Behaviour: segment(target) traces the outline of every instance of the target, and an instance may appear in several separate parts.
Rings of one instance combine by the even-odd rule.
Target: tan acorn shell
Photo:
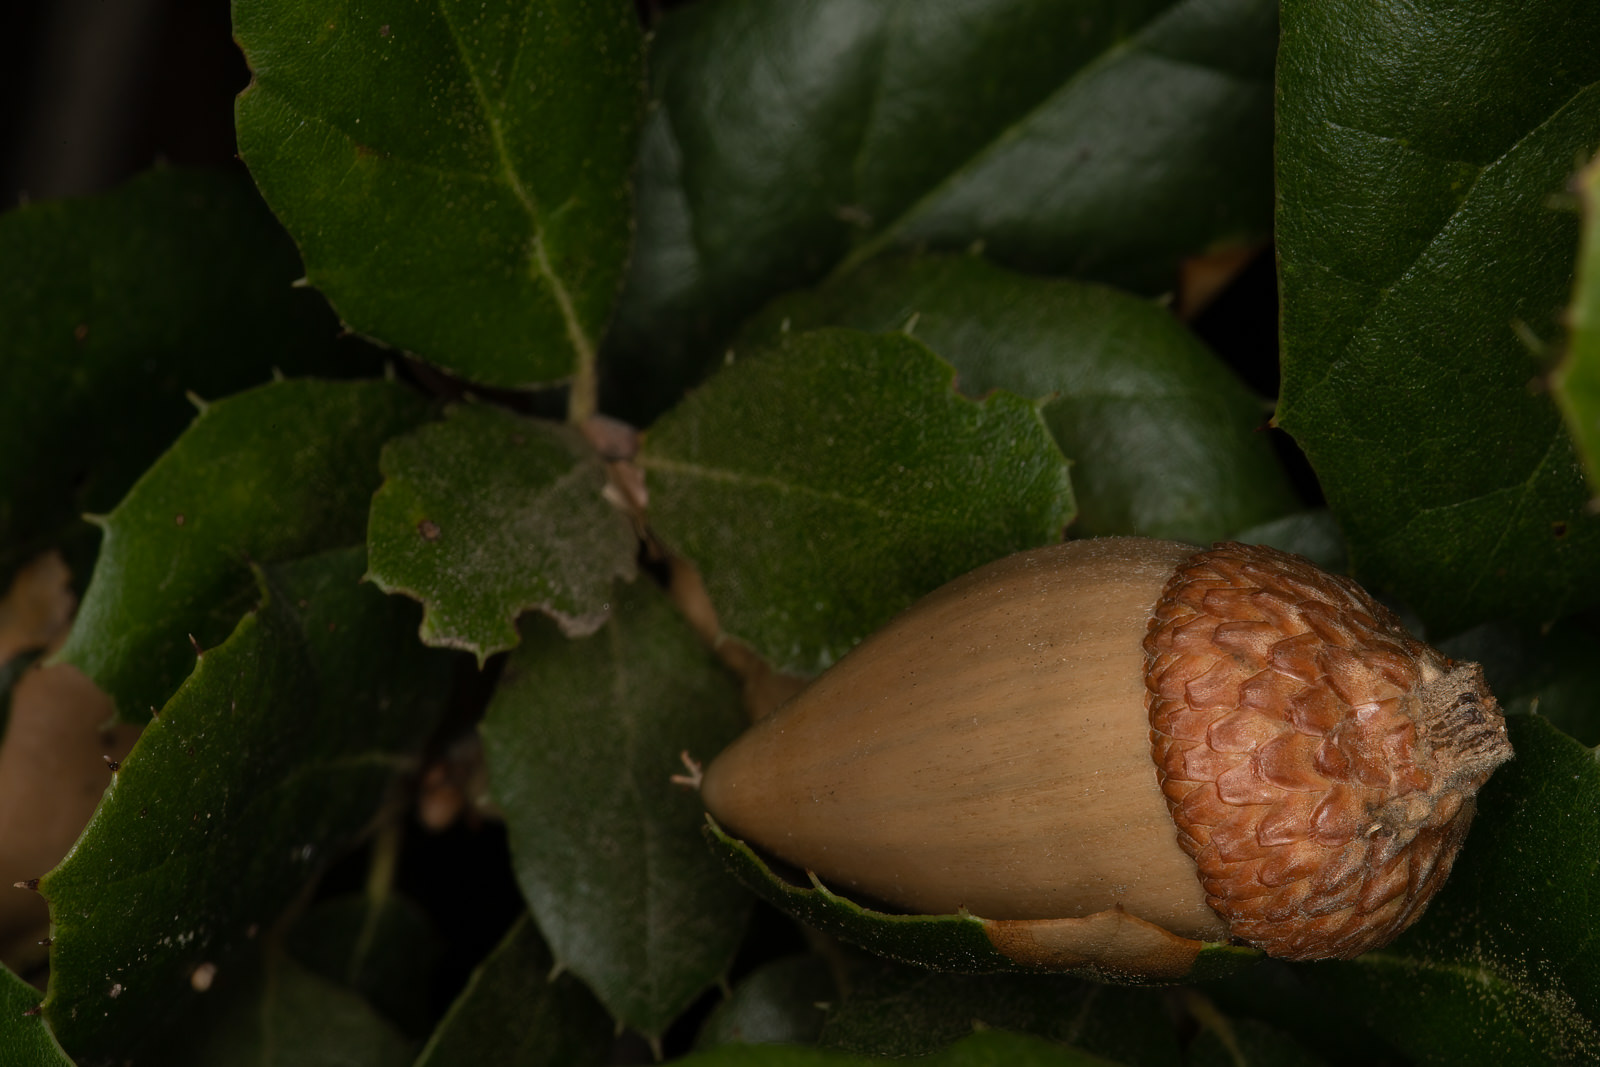
[[[1175,542],[1109,537],[1020,553],[959,578],[920,601],[730,746],[708,767],[702,792],[708,809],[728,831],[844,890],[912,912],[1042,922],[1116,915],[1198,942],[1235,939],[1295,958],[1353,954],[1392,936],[1416,917],[1443,880],[1472,815],[1471,793],[1509,753],[1503,721],[1475,666],[1452,664],[1413,638],[1360,588],[1283,552],[1235,544],[1203,551]]]

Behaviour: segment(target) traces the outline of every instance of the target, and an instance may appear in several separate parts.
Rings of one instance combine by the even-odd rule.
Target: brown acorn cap
[[[1407,633],[1398,619],[1352,581],[1325,573],[1300,557],[1264,546],[1221,543],[1178,566],[1157,604],[1143,645],[1152,755],[1181,846],[1196,862],[1208,904],[1227,921],[1231,936],[1285,959],[1349,958],[1388,942],[1417,918],[1445,880],[1472,819],[1476,789],[1512,755],[1503,717],[1476,664],[1457,664]]]

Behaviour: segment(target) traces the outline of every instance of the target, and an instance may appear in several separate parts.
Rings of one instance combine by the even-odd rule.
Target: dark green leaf
[[[72,1067],[72,1062],[62,1051],[36,1010],[41,999],[38,991],[19,978],[7,968],[0,966],[0,1067]]]
[[[425,603],[422,639],[429,644],[464,649],[483,659],[517,644],[516,617],[537,608],[556,619],[572,636],[590,634],[605,621],[613,578],[633,579],[637,542],[629,521],[602,497],[607,475],[595,452],[573,428],[476,404],[450,408],[445,420],[388,443],[380,460],[385,482],[373,498],[369,528],[370,578],[386,592],[404,592]]]
[[[1594,161],[1580,173],[1574,185],[1581,198],[1584,222],[1575,288],[1566,322],[1568,329],[1567,349],[1563,362],[1552,375],[1552,394],[1563,413],[1589,475],[1591,492],[1600,491],[1600,160]]]
[[[1325,1062],[1289,1036],[1263,1023],[1248,1019],[1228,1020],[1219,1018],[1216,1025],[1205,1026],[1188,1047],[1184,1060],[1186,1067],[1324,1067]]]
[[[649,477],[651,526],[671,548],[699,566],[722,626],[781,669],[802,674],[819,672],[918,597],[968,570],[1017,550],[1057,541],[1074,513],[1066,465],[1033,403],[1003,392],[974,403],[954,391],[954,370],[909,336],[825,330],[785,336],[770,350],[743,355],[650,429],[637,461]]]
[[[997,1029],[1034,1034],[1137,1067],[1177,1067],[1180,1058],[1178,1036],[1161,993],[1102,985],[1062,976],[1012,975],[971,976],[944,974],[878,961],[873,965],[852,968],[849,997],[828,1018],[820,1043],[825,1047],[896,1058],[936,1051],[979,1029]]]
[[[457,1067],[461,1065],[494,1065],[498,1067],[584,1067],[605,1063],[611,1044],[612,1024],[608,1015],[584,986],[569,974],[551,979],[552,959],[531,920],[525,915],[515,923],[495,951],[479,966],[417,1060],[416,1067]]]
[[[173,1033],[171,1042],[147,1061],[175,1067],[411,1067],[413,1047],[353,991],[300,966],[279,948],[271,947],[264,952],[249,954],[217,979],[203,1021]]]
[[[40,891],[50,903],[53,932],[50,986],[44,1009],[57,1035],[76,1057],[120,1057],[172,1021],[191,1000],[195,969],[207,963],[226,969],[233,951],[267,929],[314,875],[369,824],[398,772],[416,767],[415,752],[437,718],[449,661],[415,646],[416,607],[360,583],[365,553],[356,547],[260,571],[262,606],[242,619],[228,640],[207,652],[118,770],[95,816],[68,857],[42,880]]]
[[[166,700],[193,665],[191,638],[206,649],[225,638],[255,597],[249,563],[270,563],[363,541],[371,492],[379,482],[378,455],[385,440],[420,423],[426,409],[421,399],[401,387],[381,381],[347,383],[281,381],[211,403],[103,522],[104,534],[99,561],[61,659],[73,663],[113,697],[124,720],[141,721]]]
[[[1273,60],[1277,11],[1271,0],[972,0],[940,4],[818,0],[774,4],[745,0],[703,0],[661,20],[651,54],[654,103],[641,148],[638,250],[625,288],[614,347],[628,362],[619,387],[642,403],[671,394],[704,371],[707,349],[765,300],[890,247],[965,248],[978,241],[1000,262],[1038,272],[1072,273],[1156,293],[1172,284],[1178,259],[1216,244],[1258,238],[1269,231]]]
[[[824,933],[835,936],[891,960],[937,971],[973,974],[1016,972],[1038,974],[1039,968],[1015,962],[991,941],[988,921],[966,913],[936,916],[893,914],[873,910],[835,893],[815,878],[808,886],[797,885],[781,877],[745,843],[728,836],[707,816],[704,835],[729,871],[762,899]],[[1254,949],[1207,943],[1200,950],[1185,980],[1202,981],[1247,968],[1262,957]],[[1074,969],[1073,974],[1098,981],[1143,984],[1147,979],[1091,963]]]
[[[1449,882],[1418,925],[1392,945],[1349,962],[1317,964],[1304,970],[1308,979],[1338,995],[1353,1013],[1421,1064],[1588,1064],[1600,1057],[1600,927],[1590,899],[1600,871],[1600,768],[1595,755],[1536,716],[1516,716],[1507,721],[1517,756],[1492,777],[1479,796],[1479,814]]]
[[[940,256],[873,264],[810,293],[778,300],[744,331],[735,351],[775,338],[780,332],[832,325],[875,331],[905,330],[956,366],[961,392],[979,398],[996,388],[1043,400],[1044,418],[1062,451],[1071,461],[1078,516],[1072,531],[1081,536],[1132,534],[1209,543],[1293,510],[1296,501],[1261,429],[1268,411],[1209,350],[1158,304],[1098,286],[1012,274],[973,256]]]
[[[1331,573],[1342,574],[1348,572],[1348,560],[1343,536],[1330,512],[1324,508],[1299,512],[1234,532],[1229,539],[1249,544],[1262,544],[1304,556]]]
[[[572,642],[545,619],[532,618],[524,624],[524,642],[510,657],[481,729],[494,797],[505,813],[517,881],[558,961],[585,980],[620,1022],[654,1038],[727,968],[743,931],[749,899],[720,869],[698,840],[701,810],[697,795],[670,782],[682,751],[708,758],[732,739],[742,725],[738,688],[656,588],[642,581],[615,590],[611,618],[593,638]]]
[[[1264,1022],[1333,1062],[1354,1067],[1408,1067],[1411,1062],[1329,1000],[1323,991],[1307,981],[1305,967],[1268,959],[1247,970],[1200,985],[1197,996],[1186,997],[1185,1004],[1189,1014],[1205,1021],[1215,1030],[1216,1021],[1237,1023],[1246,1020]],[[1206,1019],[1205,1007],[1209,1005],[1217,1020]]]
[[[918,1067],[1116,1067],[1111,1061],[1034,1037],[997,1031],[977,1032],[934,1055],[903,1061]],[[840,1052],[795,1046],[769,1045],[723,1045],[673,1062],[684,1067],[866,1067],[883,1061]]]
[[[709,1017],[699,1035],[695,1047],[706,1048],[724,1044],[816,1044],[827,1012],[839,996],[828,963],[820,955],[802,954],[775,960],[753,971]]]
[[[318,296],[289,286],[301,271],[293,246],[245,180],[225,174],[160,170],[145,174],[115,192],[89,199],[28,205],[0,216],[0,433],[0,586],[37,549],[79,527],[80,513],[107,511],[193,417],[185,390],[213,397],[268,380],[275,367],[289,374],[378,368],[369,351],[337,342],[338,323]]]
[[[1489,685],[1506,714],[1537,714],[1587,746],[1600,742],[1600,657],[1594,653],[1600,646],[1600,620],[1592,613],[1569,617],[1547,627],[1490,622],[1439,643],[1440,649],[1455,659],[1482,663]]]
[[[642,98],[642,38],[633,5],[625,0],[436,0],[380,3],[233,0],[234,27],[255,77],[235,107],[240,151],[267,201],[300,245],[311,280],[350,326],[473,380],[507,387],[549,383],[589,366],[621,277],[632,227],[628,180]]]
[[[364,893],[325,899],[292,925],[284,944],[299,964],[320,977],[355,992],[407,1037],[425,1037],[429,1024],[429,971],[438,956],[432,925],[427,915],[413,902],[392,892],[375,899]]]
[[[1282,297],[1283,383],[1279,420],[1303,447],[1348,538],[1354,570],[1364,581],[1396,591],[1436,629],[1457,629],[1508,612],[1541,622],[1600,599],[1600,517],[1584,509],[1589,495],[1570,440],[1550,396],[1529,386],[1544,370],[1523,336],[1558,337],[1560,313],[1570,296],[1578,216],[1551,201],[1565,190],[1574,161],[1591,155],[1600,134],[1600,7],[1563,0],[1491,0],[1467,6],[1390,0],[1287,0],[1279,62],[1278,235]]]

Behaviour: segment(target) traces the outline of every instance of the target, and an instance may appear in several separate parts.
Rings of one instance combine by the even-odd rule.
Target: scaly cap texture
[[[1228,922],[1231,936],[1288,959],[1349,958],[1386,943],[1415,920],[1445,880],[1472,818],[1476,790],[1511,754],[1503,717],[1476,664],[1456,664],[1406,632],[1399,620],[1351,580],[1327,574],[1303,558],[1263,546],[1221,543],[1180,565],[1163,590],[1143,644],[1153,759],[1182,847],[1195,859],[1208,904]]]

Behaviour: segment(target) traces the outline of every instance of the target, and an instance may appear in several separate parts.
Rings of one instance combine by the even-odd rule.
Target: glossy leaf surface
[[[872,264],[809,293],[777,300],[741,333],[736,352],[782,333],[827,326],[910,333],[956,367],[960,391],[977,399],[998,388],[1041,401],[1045,422],[1070,461],[1078,515],[1071,532],[1076,536],[1140,535],[1209,544],[1294,509],[1294,497],[1261,429],[1268,408],[1167,311],[1155,303],[1096,285],[1023,276],[995,267],[974,256],[937,256]]]
[[[1600,8],[1557,0],[1504,0],[1474,5],[1292,0],[1285,4],[1279,71],[1277,228],[1282,299],[1283,381],[1278,420],[1303,447],[1349,540],[1356,576],[1405,599],[1437,630],[1450,631],[1508,612],[1539,623],[1600,600],[1600,517],[1585,509],[1589,494],[1569,436],[1549,395],[1528,385],[1545,370],[1527,338],[1558,339],[1560,313],[1571,295],[1578,216],[1560,205],[1576,162],[1592,156],[1600,125]]]
[[[800,674],[819,672],[919,596],[969,570],[1013,551],[1058,541],[1074,513],[1067,467],[1032,401],[1000,392],[974,403],[955,392],[953,369],[919,342],[903,335],[823,330],[785,336],[771,349],[744,353],[648,431],[638,462],[648,475],[651,526],[667,545],[699,567],[724,631],[748,643],[778,668]]]
[[[356,994],[408,1038],[427,1036],[430,994],[430,969],[437,961],[438,949],[431,923],[416,903],[393,892],[374,897],[362,892],[323,899],[297,920],[284,937],[285,948],[304,969]]]
[[[940,1052],[904,1062],[924,1067],[1117,1067],[1112,1061],[1035,1037],[995,1031],[973,1033]],[[674,1061],[684,1067],[866,1067],[881,1060],[836,1051],[792,1046],[725,1045]]]
[[[281,949],[275,948],[248,957],[229,974],[220,976],[204,1019],[159,1054],[159,1062],[177,1067],[410,1067],[413,1061],[412,1045],[354,991],[302,966]]]
[[[1308,979],[1340,997],[1352,1013],[1420,1063],[1582,1064],[1600,1057],[1600,925],[1588,899],[1600,869],[1600,767],[1595,754],[1534,715],[1508,719],[1516,758],[1496,772],[1479,795],[1479,813],[1450,880],[1418,925],[1390,946],[1345,963],[1324,963],[1305,971]]]
[[[120,717],[138,722],[164,703],[192,666],[196,641],[203,650],[222,641],[256,596],[249,563],[272,563],[363,541],[370,495],[378,485],[378,454],[385,440],[420,423],[427,409],[419,396],[388,382],[333,383],[303,380],[277,382],[210,404],[104,521],[100,558],[61,659],[78,667],[116,700]]]
[[[36,1010],[40,1001],[40,993],[6,968],[0,966],[0,1067],[72,1067],[72,1063],[62,1051]]]
[[[822,1046],[892,1058],[927,1054],[946,1047],[978,1029],[1008,1030],[1041,1036],[1134,1067],[1177,1067],[1180,1061],[1179,1035],[1170,1018],[1162,992],[1108,986],[1057,975],[959,975],[939,973],[881,960],[851,967],[849,996],[830,1013],[821,1037]]]
[[[585,1067],[604,1063],[610,1048],[613,1023],[603,1008],[572,974],[551,978],[552,959],[531,920],[525,915],[514,924],[495,951],[477,968],[416,1061],[416,1067],[454,1067],[465,1064],[503,1064],[518,1067]]]
[[[1600,492],[1600,161],[1592,162],[1581,172],[1574,184],[1580,198],[1583,215],[1582,239],[1573,295],[1567,318],[1568,335],[1566,355],[1552,377],[1552,394],[1560,407],[1587,470],[1591,493]]]
[[[483,659],[516,644],[516,617],[535,609],[555,618],[572,636],[592,633],[606,618],[613,579],[631,580],[635,572],[636,537],[628,520],[601,496],[607,478],[602,462],[576,429],[482,405],[460,405],[448,410],[446,419],[388,443],[380,460],[385,482],[373,498],[369,529],[370,577],[382,590],[412,595],[426,606],[421,636],[427,644],[464,649]]]
[[[809,885],[798,885],[778,875],[749,845],[726,834],[708,816],[704,835],[729,871],[764,900],[809,925],[894,961],[932,970],[965,974],[1038,973],[1039,968],[1018,963],[1002,953],[986,931],[988,924],[980,917],[964,914],[930,916],[887,913],[869,908],[834,892],[816,879]],[[1209,943],[1201,947],[1186,980],[1202,981],[1244,969],[1261,958],[1257,950]],[[1142,985],[1139,977],[1125,973],[1110,975],[1092,965],[1079,968],[1080,977]]]
[[[39,886],[51,906],[53,940],[46,1016],[65,1047],[84,1057],[122,1056],[174,1019],[193,997],[192,973],[206,962],[225,969],[233,952],[267,930],[312,877],[366,828],[399,772],[415,768],[415,752],[437,719],[448,663],[415,647],[416,607],[360,583],[365,554],[358,548],[308,558],[261,573],[260,606],[241,620],[228,640],[208,651],[124,761],[74,850]]]
[[[481,728],[494,798],[505,813],[514,870],[531,911],[559,963],[589,984],[618,1021],[653,1038],[725,971],[742,935],[749,899],[723,872],[698,841],[702,813],[697,794],[669,781],[684,770],[679,752],[709,758],[737,734],[742,723],[737,687],[656,588],[642,579],[613,593],[613,613],[597,634],[574,642],[544,618],[525,622],[523,644],[512,653]]]
[[[565,379],[591,358],[616,292],[630,238],[629,172],[642,96],[642,38],[634,8],[624,0],[438,0],[379,3],[235,0],[234,29],[255,77],[235,107],[240,152],[267,201],[301,247],[308,276],[351,327],[477,382],[525,387]]]
[[[697,1038],[696,1047],[705,1048],[723,1044],[816,1044],[828,1013],[835,1007],[840,994],[826,961],[818,955],[804,954],[784,957],[765,964],[744,978],[706,1021]]]
[[[0,586],[20,563],[51,541],[78,531],[87,544],[93,537],[78,515],[108,511],[195,414],[185,391],[211,398],[267,381],[275,368],[287,373],[377,371],[373,350],[336,339],[339,323],[316,294],[290,287],[302,271],[293,246],[244,179],[200,171],[155,170],[102,197],[29,204],[0,216],[0,434]]]
[[[1269,0],[958,0],[938,4],[824,0],[771,4],[750,0],[716,0],[687,7],[660,21],[651,55],[654,100],[640,150],[638,247],[620,309],[615,349],[629,358],[623,389],[646,382],[670,389],[698,378],[732,326],[771,297],[890,247],[964,249],[978,241],[1000,262],[1037,272],[1071,273],[1158,293],[1172,283],[1180,257],[1267,233],[1270,211],[1272,76],[1277,11]]]

